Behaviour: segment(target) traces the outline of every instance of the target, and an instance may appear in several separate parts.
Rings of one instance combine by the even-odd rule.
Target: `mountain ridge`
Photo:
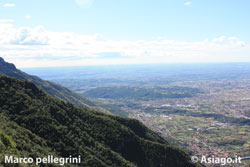
[[[104,112],[109,113],[108,111],[96,105],[87,99],[76,93],[60,85],[50,81],[43,80],[36,76],[30,75],[16,68],[14,64],[6,62],[3,58],[0,57],[0,74],[2,74],[19,79],[27,80],[32,82],[37,86],[46,92],[54,97],[59,98],[59,99],[73,103],[73,104],[81,107],[85,107],[92,110],[96,110]]]

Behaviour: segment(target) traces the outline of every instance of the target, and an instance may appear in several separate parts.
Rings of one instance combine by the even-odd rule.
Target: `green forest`
[[[87,109],[76,107],[73,104],[54,98],[43,91],[34,84],[28,81],[20,80],[2,75],[0,78],[0,118],[1,122],[0,127],[0,144],[1,166],[16,166],[12,164],[4,164],[3,159],[3,155],[13,155],[21,157],[40,157],[48,155],[54,155],[60,157],[76,156],[81,155],[82,161],[79,166],[102,167],[115,167],[119,166],[124,167],[128,166],[149,167],[171,166],[176,167],[181,166],[190,167],[195,165],[190,162],[188,156],[182,151],[172,146],[166,141],[155,133],[142,125],[139,121],[105,114],[104,113],[91,111]],[[18,164],[18,166],[25,166],[25,164]],[[68,166],[74,166],[74,164],[68,164]],[[50,163],[49,166],[55,166]]]
[[[166,98],[180,98],[191,97],[195,95],[200,92],[200,90],[196,88],[181,87],[177,87],[179,86],[163,88],[165,87],[142,87],[122,86],[118,86],[116,87],[98,87],[94,89],[89,90],[83,93],[84,96],[92,98],[101,98],[120,99],[124,99],[145,100],[152,100]]]

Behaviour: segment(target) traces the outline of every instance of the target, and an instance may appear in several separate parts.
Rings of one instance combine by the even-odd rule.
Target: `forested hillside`
[[[114,86],[112,87],[98,87],[87,91],[82,94],[85,96],[91,98],[99,98],[116,99],[120,99],[147,100],[151,100],[167,98],[185,98],[194,96],[198,93],[200,93],[199,89],[183,87],[171,87],[167,88],[161,87],[141,87],[121,86]]]
[[[70,103],[56,99],[45,93],[30,82],[16,79],[5,76],[0,76],[0,143],[1,151],[0,150],[1,159],[5,154],[9,154],[22,157],[27,156],[35,157],[51,154],[58,156],[66,157],[70,155],[75,156],[81,155],[82,161],[79,166],[94,167],[151,167],[158,167],[162,166],[175,167],[189,167],[196,166],[189,162],[189,157],[183,152],[171,146],[162,138],[135,120],[108,115],[102,113],[90,111],[86,109],[76,107]],[[3,158],[1,163],[3,164]]]

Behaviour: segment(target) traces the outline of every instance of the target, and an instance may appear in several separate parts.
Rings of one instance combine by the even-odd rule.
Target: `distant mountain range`
[[[16,69],[14,65],[1,61],[0,69],[5,75],[0,75],[0,167],[23,167],[28,165],[23,163],[17,164],[8,164],[4,163],[4,157],[11,155],[17,157],[45,157],[49,155],[56,157],[77,157],[80,155],[82,160],[80,164],[67,164],[63,166],[100,167],[191,167],[200,166],[200,164],[192,164],[187,154],[180,150],[172,146],[165,140],[154,132],[150,130],[136,120],[114,116],[100,112],[92,111],[87,108],[76,107],[70,102],[63,101],[48,94],[36,86],[40,83],[42,88],[46,88],[46,84],[50,84],[48,90],[54,90],[52,85],[56,86],[56,91],[60,96],[61,93],[58,85],[42,80],[34,76],[30,76]],[[41,166],[60,166],[57,164],[42,164]],[[68,90],[62,87],[61,90]],[[32,83],[34,79],[37,83]],[[12,78],[15,76],[20,79]]]

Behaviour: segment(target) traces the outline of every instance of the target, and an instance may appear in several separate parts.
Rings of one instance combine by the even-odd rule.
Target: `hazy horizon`
[[[242,64],[250,64],[250,60],[249,62],[181,62],[163,63],[157,63],[133,64],[115,64],[97,65],[88,65],[70,66],[53,66],[35,67],[20,67],[20,68],[16,66],[18,68],[22,70],[37,69],[48,69],[53,68],[57,69],[66,68],[83,68],[94,67],[92,68],[99,67],[106,67],[110,68],[115,67],[135,67],[142,66],[140,67],[147,66],[156,66],[173,65],[218,65],[216,64],[222,65],[220,64],[224,65],[233,64],[231,65]],[[11,63],[10,61],[9,63]]]

